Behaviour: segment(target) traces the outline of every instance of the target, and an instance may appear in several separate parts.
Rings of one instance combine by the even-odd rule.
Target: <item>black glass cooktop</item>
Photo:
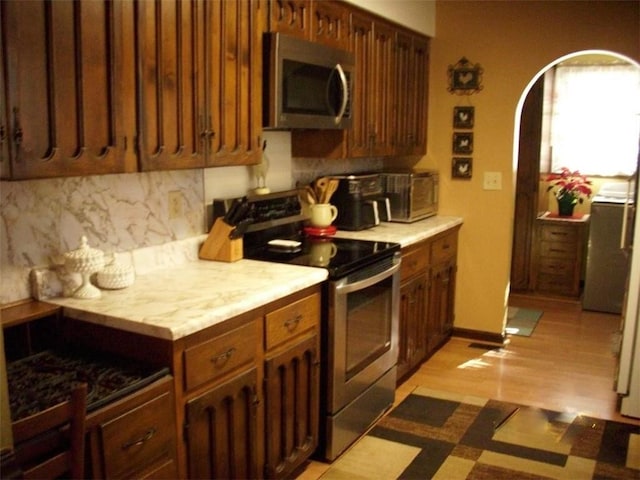
[[[328,237],[309,237],[301,236],[294,238],[301,243],[298,248],[293,249],[266,245],[250,251],[245,251],[245,257],[250,259],[306,266],[326,268],[329,272],[329,278],[340,278],[386,257],[390,257],[396,252],[400,251],[400,245],[396,243],[347,239]]]

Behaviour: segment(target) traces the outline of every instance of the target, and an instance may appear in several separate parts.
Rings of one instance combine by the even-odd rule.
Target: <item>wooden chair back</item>
[[[73,389],[70,399],[26,418],[16,421],[12,425],[15,457],[25,479],[34,479],[57,478],[63,475],[73,479],[83,479],[84,473],[85,425],[87,394],[87,385],[84,383]]]

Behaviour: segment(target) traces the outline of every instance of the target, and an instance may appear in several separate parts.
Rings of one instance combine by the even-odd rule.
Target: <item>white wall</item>
[[[435,28],[436,4],[435,0],[345,0],[346,2],[351,3],[359,7],[370,11],[404,26],[421,33],[433,37],[436,33]]]

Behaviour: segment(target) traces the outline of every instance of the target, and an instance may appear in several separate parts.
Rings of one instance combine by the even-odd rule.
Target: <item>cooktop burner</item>
[[[249,252],[244,251],[246,258],[281,263],[285,263],[304,266],[322,267],[328,269],[330,278],[338,278],[348,275],[354,271],[377,261],[382,258],[392,256],[395,252],[400,251],[400,244],[394,243],[324,237],[320,238],[299,236],[295,239],[300,242],[300,247],[283,248],[278,246],[274,247],[267,245]]]

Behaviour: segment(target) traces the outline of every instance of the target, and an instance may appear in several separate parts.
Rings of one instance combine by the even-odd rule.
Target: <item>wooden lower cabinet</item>
[[[142,389],[87,416],[88,461],[87,478],[158,478],[173,479],[178,477],[176,450],[173,379],[168,376]]]
[[[580,219],[574,219],[550,218],[546,215],[536,220],[535,227],[533,265],[533,287],[536,292],[577,298],[581,293],[581,287],[588,234],[588,226],[589,216],[585,216]]]
[[[452,333],[454,317],[455,284],[457,265],[457,237],[459,227],[455,227],[431,238],[403,249],[401,274],[398,374],[398,383],[402,382],[421,364],[448,340]]]
[[[189,477],[194,478],[259,478],[258,451],[262,443],[257,428],[258,405],[259,401],[258,396],[257,373],[255,368],[251,368],[228,381],[187,402],[186,407],[186,423],[185,428],[188,451]]]
[[[270,478],[287,478],[297,468],[308,459],[318,445],[319,403],[319,367],[318,334],[314,334],[274,355],[265,358],[265,440],[266,454],[265,477]]]
[[[319,363],[320,285],[307,289],[214,327],[209,331],[199,332],[176,347],[175,355],[180,361],[174,368],[185,373],[175,386],[182,391],[176,406],[178,417],[184,416],[184,440],[182,451],[187,478],[287,478],[311,456],[318,443],[319,403]]]
[[[427,273],[423,273],[402,284],[400,291],[400,332],[398,366],[398,378],[402,378],[423,361],[426,356],[428,339],[427,328],[427,319],[429,292]]]
[[[428,352],[433,352],[443,344],[451,335],[453,330],[455,289],[456,265],[455,260],[449,260],[442,264],[432,267],[431,278],[431,289],[430,312],[428,316],[428,346],[427,348]]]

